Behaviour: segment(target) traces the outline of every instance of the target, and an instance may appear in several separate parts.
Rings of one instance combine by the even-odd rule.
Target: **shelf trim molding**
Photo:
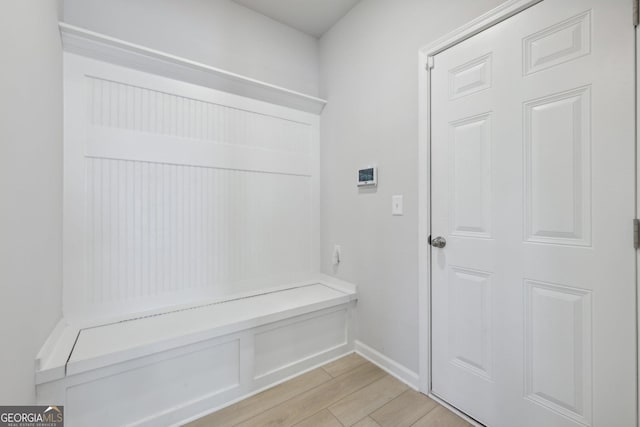
[[[327,102],[326,100],[238,74],[195,61],[129,42],[62,22],[58,22],[64,51],[112,63],[210,88],[319,115]]]

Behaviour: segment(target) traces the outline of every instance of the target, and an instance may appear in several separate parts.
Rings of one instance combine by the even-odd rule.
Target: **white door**
[[[481,422],[494,427],[549,427],[571,426],[636,427],[636,332],[635,253],[632,235],[635,197],[634,106],[634,35],[631,0],[546,0],[435,56],[432,77],[432,237],[445,237],[447,246],[432,249],[432,392]]]

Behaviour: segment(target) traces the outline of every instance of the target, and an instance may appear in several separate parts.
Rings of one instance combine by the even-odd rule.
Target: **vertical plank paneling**
[[[89,288],[87,293],[89,300],[95,303],[137,299],[194,287],[219,287],[221,295],[237,284],[269,276],[310,269],[306,248],[310,243],[309,222],[301,216],[310,202],[308,177],[283,175],[104,159],[89,159],[87,169],[87,265]]]
[[[89,77],[91,92],[92,124],[100,126],[113,127],[142,132],[148,132],[175,136],[181,138],[202,140],[220,143],[251,146],[272,150],[308,153],[310,149],[310,125],[253,112],[160,92],[116,82]]]
[[[312,271],[310,252],[312,243],[311,219],[312,193],[311,177],[181,165],[86,157],[85,162],[85,281],[82,299],[88,305],[127,303],[202,288],[212,295],[224,295],[251,290],[265,278]],[[311,128],[309,124],[98,78],[87,77],[88,120],[92,126],[121,128],[133,132],[175,136],[181,139],[242,146],[285,153],[303,153],[311,155]]]

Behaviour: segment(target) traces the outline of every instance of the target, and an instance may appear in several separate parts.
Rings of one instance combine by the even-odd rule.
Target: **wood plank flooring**
[[[233,426],[250,427],[272,426],[321,427],[401,427],[405,426],[426,427],[467,427],[471,425],[434,401],[410,388],[371,363],[356,354],[351,354],[195,421],[187,427]]]

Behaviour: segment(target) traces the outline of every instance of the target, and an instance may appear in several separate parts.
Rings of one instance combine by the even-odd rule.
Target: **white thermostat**
[[[377,186],[377,167],[373,166],[369,166],[358,170],[358,181],[357,186]]]

